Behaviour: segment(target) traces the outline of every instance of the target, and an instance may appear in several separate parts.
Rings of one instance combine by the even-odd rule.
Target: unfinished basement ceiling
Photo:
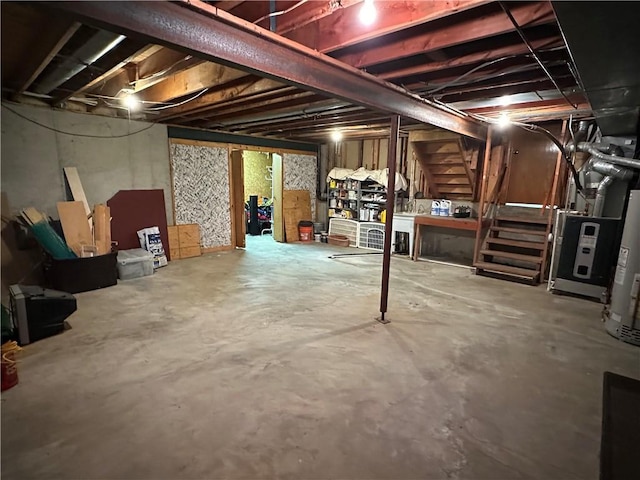
[[[269,1],[176,2],[180,8],[194,10],[205,16],[205,8],[224,11],[368,73],[430,101],[446,113],[449,107],[466,115],[495,116],[502,111],[519,120],[538,121],[587,115],[592,111],[579,86],[578,77],[550,2],[438,1],[376,1],[377,19],[368,27],[359,20],[362,1],[346,0],[318,1],[276,1],[274,13]],[[129,112],[122,106],[122,97],[135,92],[144,108],[134,116],[152,121],[243,134],[320,142],[325,141],[332,130],[339,129],[349,137],[382,136],[389,130],[389,112],[309,89],[280,79],[208,61],[203,56],[149,42],[135,34],[123,37],[112,22],[91,22],[57,8],[56,4],[21,2],[2,2],[2,73],[3,97],[19,101],[36,98],[49,104],[101,114],[127,116]],[[151,17],[162,2],[143,2]],[[420,122],[403,115],[403,128],[418,126]]]

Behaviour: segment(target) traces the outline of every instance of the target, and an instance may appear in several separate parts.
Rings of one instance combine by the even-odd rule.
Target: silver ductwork
[[[603,211],[608,187],[617,179],[623,181],[630,181],[633,177],[634,171],[630,169],[640,169],[640,159],[624,158],[624,151],[618,146],[606,144],[597,144],[582,142],[578,142],[568,146],[570,152],[574,150],[591,153],[591,156],[584,166],[583,171],[587,186],[593,188],[594,184],[598,181],[595,197],[595,201],[592,214],[595,217],[601,217]],[[604,174],[604,178],[600,177]]]
[[[635,169],[640,169],[640,159],[627,158],[622,156],[611,155],[603,153],[592,144],[585,142],[581,142],[577,144],[577,151],[584,151],[590,153],[594,157],[600,160],[622,166]]]
[[[574,142],[577,144],[584,141],[587,137],[588,132],[590,124],[588,121],[583,121],[579,122],[578,130],[575,132],[574,137]]]
[[[48,94],[77,74],[98,60],[127,37],[102,30],[99,31],[85,43],[44,76],[33,90],[36,94]]]
[[[595,171],[604,175],[613,177],[620,180],[627,181],[633,177],[634,173],[631,169],[626,168],[599,160],[595,160],[595,161],[591,163],[591,168]]]
[[[602,216],[602,212],[604,207],[604,201],[606,197],[606,191],[616,178],[623,181],[630,181],[634,174],[633,170],[599,160],[597,160],[591,163],[591,170],[607,176],[599,183],[596,193],[595,202],[593,212],[593,216],[598,217]]]

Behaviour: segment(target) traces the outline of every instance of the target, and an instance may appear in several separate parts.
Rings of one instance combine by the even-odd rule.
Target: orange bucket
[[[299,235],[299,240],[303,242],[313,242],[313,223],[309,221],[300,221],[298,225]]]
[[[300,226],[299,229],[299,235],[300,241],[307,242],[309,242],[313,240],[313,227],[306,227]]]

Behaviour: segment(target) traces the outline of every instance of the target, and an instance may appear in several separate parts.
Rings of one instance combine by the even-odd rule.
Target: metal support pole
[[[386,207],[385,230],[383,253],[383,263],[381,293],[380,308],[381,315],[377,320],[381,323],[385,324],[390,323],[385,317],[387,310],[389,283],[390,263],[391,255],[393,214],[395,205],[395,183],[397,156],[397,149],[399,134],[400,116],[394,114],[391,118],[390,134],[388,148],[388,178]]]

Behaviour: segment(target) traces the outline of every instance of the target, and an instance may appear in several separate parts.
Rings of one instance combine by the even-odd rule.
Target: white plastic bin
[[[152,253],[140,248],[138,249],[123,250],[118,252],[117,259],[118,277],[122,280],[127,280],[152,275],[154,271],[154,257]]]

